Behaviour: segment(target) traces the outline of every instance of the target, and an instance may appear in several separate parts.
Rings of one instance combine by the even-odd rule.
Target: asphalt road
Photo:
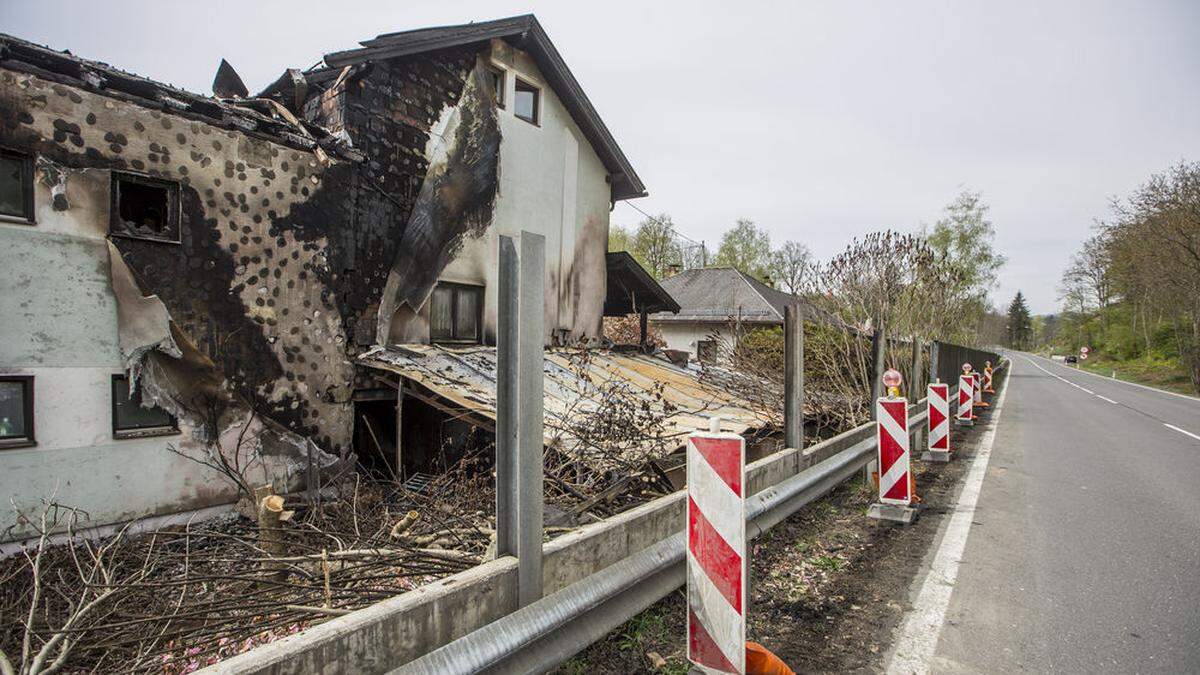
[[[1035,356],[1008,354],[1014,363],[1004,408],[935,655],[929,665],[933,672],[1200,673],[1200,437],[1200,402],[1098,377]]]

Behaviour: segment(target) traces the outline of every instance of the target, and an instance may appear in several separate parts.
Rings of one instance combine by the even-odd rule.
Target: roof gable
[[[360,42],[363,47],[326,54],[324,58],[326,66],[339,68],[369,61],[393,58],[445,48],[502,38],[530,54],[545,78],[595,150],[611,176],[613,201],[646,196],[646,188],[564,61],[535,17],[530,14],[484,22],[420,29],[382,34],[373,39]]]
[[[661,286],[678,301],[681,308],[678,314],[657,314],[653,317],[658,321],[689,322],[721,322],[733,318],[751,322],[779,323],[783,321],[786,305],[803,303],[800,297],[779,291],[733,268],[700,268],[685,271],[660,282]]]

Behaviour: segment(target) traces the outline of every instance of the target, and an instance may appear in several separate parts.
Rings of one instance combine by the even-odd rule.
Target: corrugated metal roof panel
[[[661,417],[663,429],[659,440],[648,439],[645,445],[681,447],[687,434],[699,428],[707,428],[710,417],[720,416],[723,430],[740,434],[769,425],[772,416],[735,394],[701,381],[699,369],[683,369],[661,358],[639,354],[596,350],[552,349],[545,351],[544,374],[545,441],[548,445],[577,443],[578,416],[597,412],[605,403],[603,399],[618,390]],[[496,419],[496,351],[494,347],[451,348],[435,345],[407,345],[399,347],[375,347],[358,359],[363,366],[394,372],[423,386],[468,412]]]

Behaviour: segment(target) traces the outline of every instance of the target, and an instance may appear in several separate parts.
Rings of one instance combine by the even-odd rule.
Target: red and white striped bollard
[[[689,436],[687,444],[687,580],[688,604],[687,655],[690,662],[708,671],[742,674],[745,670],[746,546],[745,521],[745,442],[740,435],[719,432],[719,419],[713,418],[709,432],[697,432]]]

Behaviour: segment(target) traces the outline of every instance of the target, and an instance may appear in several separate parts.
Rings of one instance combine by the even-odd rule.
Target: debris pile
[[[264,519],[228,518],[134,534],[125,529],[97,541],[81,535],[78,529],[87,514],[53,503],[47,504],[36,527],[43,533],[21,553],[0,561],[0,650],[19,672],[49,672],[54,665],[72,671],[185,673],[480,563],[489,540],[478,480],[456,480],[447,474],[419,494],[391,484],[349,479],[342,484],[337,498],[307,502],[260,491],[259,510],[274,513],[274,527],[263,527]],[[66,543],[58,544],[49,533],[65,527]]]

